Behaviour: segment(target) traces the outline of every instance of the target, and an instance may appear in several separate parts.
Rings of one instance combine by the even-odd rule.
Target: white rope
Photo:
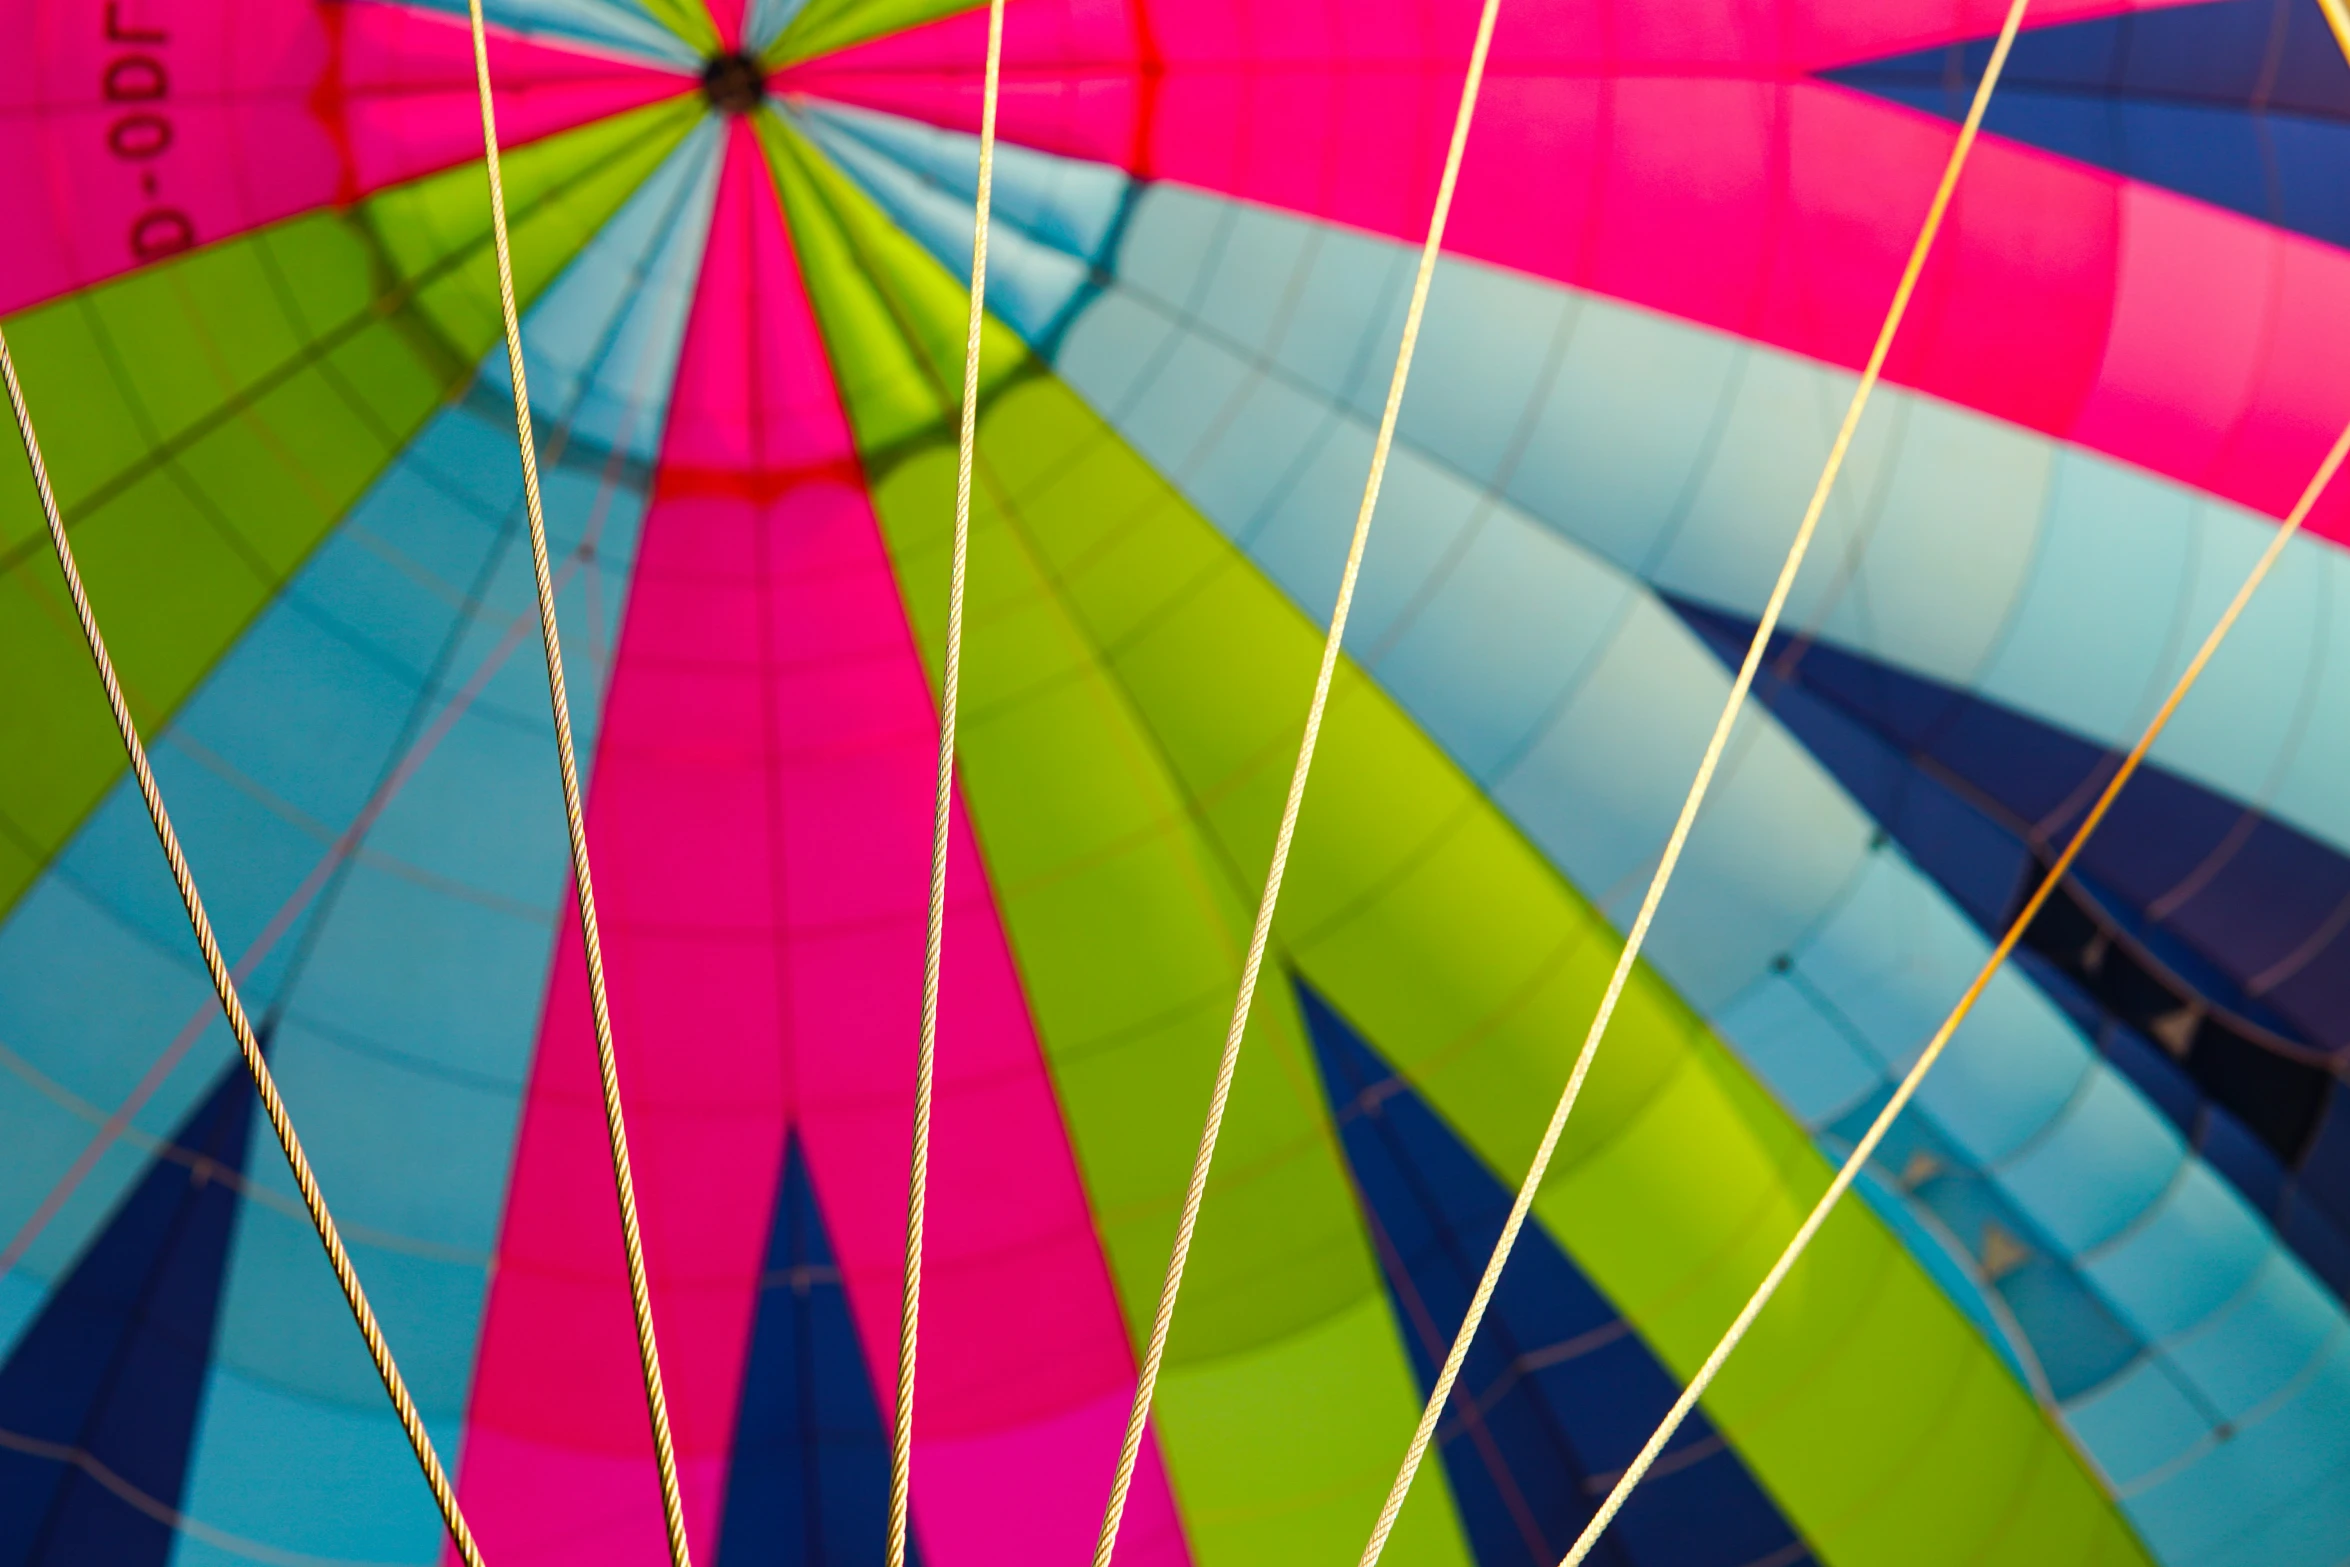
[[[942,673],[931,858],[908,1194],[897,1393],[891,1459],[887,1559],[890,1567],[906,1567],[909,1534],[910,1478],[922,1264],[948,873],[960,670],[993,171],[999,92],[1004,0],[991,0],[989,8],[951,555],[947,622]]]
[[[585,831],[515,292],[481,0],[469,0],[469,14],[483,133],[498,283],[524,485],[525,507],[583,945],[602,1094],[629,1287],[668,1546],[673,1567],[690,1567],[690,1554],[645,1268]]]
[[[1140,1371],[1092,1567],[1109,1567],[1129,1495],[1385,472],[1500,8],[1499,0],[1484,0],[1427,233],[1420,255],[1391,381],[1149,1339]]]
[[[1375,1567],[1389,1538],[1564,1131],[1717,770],[1768,643],[1774,633],[1943,220],[2029,0],[2012,0],[1987,68],[1964,121],[1858,383],[1784,561],[1566,1083],[1424,1408],[1402,1463],[1360,1559],[1360,1567]]]
[[[2329,25],[2346,60],[2350,60],[2350,4],[2343,0],[2318,0],[2319,5]]]
[[[2279,558],[2350,455],[2350,426],[2345,427],[2146,729],[2085,816],[2081,824],[1921,1054],[1690,1383],[1617,1482],[1559,1567],[1576,1567],[1588,1557],[1605,1530],[1722,1369],[1886,1135],[1999,969],[2057,887]],[[2319,0],[2346,59],[2350,61],[2350,7],[2342,0]],[[2019,0],[1977,98],[1976,120],[2021,15]]]
[[[458,1554],[468,1567],[482,1567],[482,1558],[451,1485],[331,1215],[239,993],[165,805],[84,586],[4,334],[0,332],[0,371],[28,460],[53,550],[135,779],[182,902],[206,970],[259,1099],[349,1309]]]
[[[392,769],[237,960],[231,978],[241,985],[360,847],[379,818],[495,676],[536,619],[535,607],[512,622],[496,645],[419,736],[403,750]],[[200,1037],[216,1002],[200,1005],[111,1113],[0,1252],[0,1280],[5,1280],[41,1234]],[[584,531],[555,579],[558,594],[583,568],[593,589],[595,559],[636,417],[633,401],[620,420]],[[594,371],[583,379],[549,448],[555,455],[568,448],[591,385],[609,360],[625,317],[616,314],[593,355]],[[645,395],[652,360],[644,357],[630,390],[633,399]],[[647,278],[649,252],[630,269],[631,288],[642,288]],[[437,670],[418,697],[421,705],[441,683]],[[672,220],[685,199],[682,193],[667,213]]]
[[[1621,1477],[1560,1567],[1575,1567],[1587,1557],[1604,1530],[1717,1375],[1888,1132],[1999,969],[2060,883],[2120,792],[2136,770],[2350,452],[2350,426],[2336,440],[2286,521],[2276,529],[2270,542],[2127,757],[2105,787],[2066,846],[1892,1095],[1682,1395]]]

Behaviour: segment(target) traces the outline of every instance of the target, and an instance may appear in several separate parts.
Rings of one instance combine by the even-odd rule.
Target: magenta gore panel
[[[893,1389],[936,737],[932,701],[777,205],[750,131],[735,122],[627,610],[594,773],[590,828],[647,1252],[694,1539],[711,1549],[787,1127],[801,1139],[876,1390]],[[967,822],[957,811],[928,1233],[914,1501],[922,1557],[934,1567],[1085,1559],[1133,1386],[1132,1356],[1024,999]],[[465,1502],[492,1558],[504,1563],[644,1563],[663,1550],[575,920],[564,929],[530,1084],[480,1355],[461,1480]],[[1172,1497],[1153,1451],[1141,1476],[1121,1562],[1186,1562]]]
[[[1865,357],[1954,139],[1954,126],[1815,79],[1814,70],[1998,29],[2000,5],[1910,0],[1875,8],[1786,2],[1764,11],[1720,0],[1712,9],[1614,4],[1505,7],[1447,241],[1455,253],[1610,295],[1830,362],[1857,367]],[[2287,510],[2350,413],[2350,257],[2330,246],[2036,150],[1987,138],[1979,145],[1888,372],[1896,381],[2152,469],[2274,516]],[[1422,235],[1477,13],[1475,0],[1368,0],[1335,9],[1228,0],[1152,8],[1145,29],[1119,0],[1017,0],[1007,21],[1006,138],[1410,240]],[[969,130],[976,127],[983,18],[967,13],[793,69],[783,87]],[[2320,506],[2312,531],[2350,539],[2350,491]],[[2035,25],[2118,8],[2101,4],[2035,10]],[[2197,279],[2256,279],[2219,297]]]
[[[742,48],[744,0],[702,0],[703,7],[713,23],[725,48],[731,50]]]
[[[482,156],[481,129],[469,34],[463,18],[355,0],[110,0],[69,7],[40,0],[0,0],[0,38],[36,37],[33,48],[0,47],[0,210],[11,214],[10,242],[0,253],[0,313],[12,312],[170,254]],[[691,83],[670,71],[582,48],[577,52],[496,32],[490,45],[502,143],[514,146],[682,91]]]

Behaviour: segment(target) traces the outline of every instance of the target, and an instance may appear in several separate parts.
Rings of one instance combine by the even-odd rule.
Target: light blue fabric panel
[[[275,1508],[298,1520],[336,1510],[338,1539],[369,1541],[376,1554],[363,1561],[432,1567],[441,1560],[437,1541],[417,1528],[415,1495],[423,1494],[426,1515],[438,1523],[409,1449],[395,1430],[387,1443],[382,1421],[348,1404],[290,1398],[282,1388],[240,1377],[214,1375],[206,1389],[205,1421],[234,1429],[269,1429],[281,1445],[269,1454],[250,1454],[235,1470],[219,1469],[208,1475],[202,1501],[192,1496],[182,1511],[201,1527],[203,1538],[183,1531],[176,1544],[173,1562],[230,1567],[295,1560],[283,1543],[290,1531],[267,1522]],[[427,1426],[445,1462],[462,1436],[457,1418],[427,1414]],[[243,1529],[221,1528],[215,1518],[242,1519]],[[393,1466],[403,1460],[411,1473],[399,1477]],[[405,1341],[395,1345],[407,1370]]]
[[[2350,1402],[2350,1340],[2338,1335],[2287,1386],[2291,1393],[2263,1412],[2259,1425],[2238,1426],[2241,1436],[2204,1445],[2191,1463],[2159,1471],[2123,1491],[2125,1505],[2149,1537],[2171,1542],[2177,1559],[2230,1567],[2258,1567],[2287,1562],[2339,1562],[2350,1534],[2341,1526],[2350,1519],[2350,1425],[2338,1412]],[[2207,1499],[2212,1493],[2226,1497],[2230,1505],[2214,1508]]]
[[[1621,923],[1628,919],[1729,686],[1729,674],[1642,582],[1738,608],[1760,603],[1850,389],[1842,374],[1612,304],[1465,264],[1444,266],[1348,636],[1350,650],[1576,883]],[[1963,1245],[1994,1223],[2070,1281],[2034,1296],[2034,1327],[2052,1349],[2121,1330],[2137,1347],[2101,1385],[2071,1388],[2073,1427],[2108,1474],[2160,1479],[2132,1511],[2166,1561],[2219,1561],[2219,1534],[2251,1517],[2225,1473],[2293,1443],[2302,1416],[2350,1422],[2350,1400],[2264,1347],[2275,1325],[2247,1304],[2261,1279],[2350,1332],[2271,1232],[2020,973],[2003,971],[1926,1085],[1912,1114],[1974,1179],[1949,1185]],[[1043,348],[1061,374],[1307,612],[1326,616],[1358,499],[1412,258],[1404,247],[1168,186],[1134,193],[1106,280]],[[1988,942],[1764,709],[1744,716],[1647,949],[1662,972],[1816,1131],[1866,1118],[1986,957]],[[1891,391],[1851,463],[1789,621],[1962,685],[1985,680],[2002,637],[2030,624],[2042,555],[2077,555],[2058,501],[2110,530],[2116,495],[2143,481],[2060,483],[2082,459],[2028,433]],[[2117,608],[2111,635],[2141,667],[2069,715],[2121,729],[2178,659],[2176,625],[2198,616],[2216,533],[2254,539],[2261,524],[2171,490],[2173,535],[2148,542],[2135,566],[2170,589],[2159,614]],[[957,137],[908,126],[899,135],[927,149],[866,186],[892,211],[920,186],[934,211]],[[1998,699],[2054,702],[2069,663],[2104,647],[2043,641],[2043,654]],[[2251,717],[2200,753],[2206,772],[2249,778],[2228,748],[2263,729]],[[1899,1232],[1938,1277],[1952,1261],[1924,1214]],[[2263,1501],[2282,1549],[2301,1496]],[[2293,569],[2314,584],[2328,557],[2303,551]],[[916,232],[969,232],[936,218]]]
[[[1388,687],[1406,706],[1416,708],[1470,682],[1483,682],[1487,695],[1478,715],[1467,716],[1448,742],[1462,768],[1480,776],[1496,776],[1523,751],[1525,737],[1584,684],[1591,665],[1612,645],[1628,618],[1647,613],[1648,596],[1629,580],[1587,571],[1527,529],[1472,525],[1461,530],[1441,572],[1453,591],[1421,595],[1427,602],[1369,646]],[[1523,629],[1521,656],[1497,668],[1489,657],[1487,623],[1496,615]]]
[[[2327,1295],[2300,1270],[2281,1267],[2270,1261],[2226,1308],[2226,1318],[2237,1330],[2222,1334],[2208,1330],[2185,1334],[2172,1347],[2172,1357],[2212,1399],[2220,1416],[2233,1422],[2257,1415],[2261,1402],[2319,1364],[2340,1332],[2338,1317],[2326,1307]]]
[[[2142,1358],[2094,1392],[2065,1406],[2067,1422],[2110,1485],[2124,1498],[2186,1471],[2196,1456],[2208,1450],[2211,1413],[2169,1363]]]
[[[989,308],[1031,341],[1049,338],[1091,286],[1091,263],[1101,255],[1119,220],[1128,183],[1115,172],[1049,157],[1009,143],[998,143],[996,183],[991,196]],[[819,107],[794,116],[794,123],[867,188],[879,194],[897,222],[935,254],[960,253],[959,275],[968,283],[976,185],[976,142],[944,139],[895,118],[847,108]]]
[[[2092,735],[2100,714],[2128,714],[2127,725],[2142,730],[2161,694],[2146,672],[2175,667],[2192,630],[2183,607],[2202,568],[2196,517],[2201,502],[2188,492],[2145,473],[2062,451],[2053,465],[2047,500],[2048,514],[2062,523],[2044,529],[2032,572],[2011,608],[2011,623],[1980,673],[1998,689],[2065,728]],[[2094,659],[2079,656],[2084,647],[2100,650]]]
[[[1787,626],[1989,698],[2116,748],[2129,746],[2273,530],[2273,524],[2174,485],[1897,388],[1881,388],[1787,611]],[[1851,387],[1847,374],[1746,345],[1735,375],[1672,342],[1699,329],[1590,300],[1554,383],[1550,406],[1598,423],[1575,434],[1546,416],[1529,459],[1502,487],[1531,514],[1668,591],[1750,616],[1759,613]],[[2249,618],[2153,753],[2155,761],[2224,794],[2258,804],[2338,848],[2350,843],[2350,801],[2328,783],[2350,752],[2333,738],[2350,730],[2350,630],[2322,615],[2350,562],[2336,546],[2296,540]],[[1543,290],[1530,281],[1485,272],[1488,288],[1509,298]],[[1428,448],[1483,483],[1469,451]],[[1418,398],[1406,408],[1405,438],[1422,440]],[[1700,430],[1705,444],[1693,461],[1670,458]],[[1442,335],[1445,296],[1431,310],[1430,336]],[[1672,368],[1680,396],[1656,384]],[[1606,333],[1592,328],[1608,314],[1623,317]]]
[[[2150,1339],[2165,1340],[2197,1330],[2226,1337],[2245,1330],[2222,1313],[2276,1256],[2263,1231],[2241,1223],[2242,1199],[2201,1160],[2186,1160],[2162,1195],[2114,1238],[2084,1252],[2085,1266],[2108,1300],[2122,1307],[2140,1331]]]
[[[760,54],[776,41],[805,6],[807,0],[750,0],[745,9],[743,24],[743,48],[753,55]]]
[[[190,701],[172,735],[197,737],[254,786],[301,801],[324,835],[342,830],[420,740],[431,741],[285,955],[296,968],[260,1002],[280,1083],[407,1380],[454,1465],[491,1251],[568,868],[502,348],[491,353],[469,396],[428,425]],[[183,1509],[208,1530],[319,1556],[431,1562],[441,1525],[275,1150],[259,1149],[233,1245],[212,1371]],[[579,747],[591,759],[608,660],[715,187],[720,141],[714,121],[696,130],[576,258],[525,321],[547,508]],[[319,835],[265,878],[230,865],[206,884],[263,906],[283,899],[325,847]],[[175,1561],[211,1564],[242,1559],[203,1531],[180,1536]],[[330,626],[350,668],[280,638]],[[337,699],[366,670],[382,689],[364,708]]]
[[[2082,1253],[2116,1242],[2131,1225],[2142,1222],[2188,1165],[2188,1152],[2168,1123],[2118,1073],[2089,1074],[2049,1132],[2003,1161],[2003,1183],[2033,1210],[2043,1228],[2069,1252]],[[2084,1162],[2097,1173],[2094,1182],[2080,1179]]]
[[[1737,1039],[1742,1060],[1800,1122],[1809,1127],[1829,1125],[1844,1113],[1881,1096],[1884,1065],[1865,1044],[1832,1027],[1825,1027],[1816,1002],[1791,977],[1791,971],[1751,986],[1714,1016],[1712,1023],[1726,1038]]]
[[[15,1238],[161,1051],[187,1028],[211,1026],[181,1070],[165,1084],[42,1231],[6,1280],[3,1353],[147,1162],[140,1144],[167,1135],[202,1093],[231,1048],[183,925],[178,940],[167,942],[161,915],[177,900],[142,810],[128,802],[117,810],[101,808],[21,899],[0,932],[0,1106],[11,1130],[10,1157],[0,1161],[0,1227]],[[153,759],[166,791],[189,771],[174,753],[159,750]],[[146,832],[145,856],[134,856],[133,826]],[[252,933],[222,930],[232,952]],[[264,990],[275,975],[254,975],[255,989]]]
[[[1009,141],[999,141],[996,152],[996,182],[991,195],[991,237],[1003,225],[1066,255],[1088,261],[1100,258],[1120,223],[1132,183],[1120,171],[1045,154]],[[925,125],[851,106],[810,103],[795,120],[836,157],[852,141],[881,154],[880,161],[901,170],[953,201],[961,216],[968,250],[971,207],[977,188],[977,140],[941,135]]]
[[[445,414],[314,553],[286,594],[251,626],[150,748],[159,777],[231,963],[261,935],[371,793],[454,611],[490,551],[502,516],[478,497],[519,491],[511,436],[473,414]],[[0,928],[0,1048],[23,1069],[0,1080],[19,1134],[18,1157],[0,1163],[0,1222],[14,1235],[156,1058],[191,1024],[206,1032],[29,1252],[16,1277],[46,1285],[77,1251],[143,1164],[150,1139],[168,1134],[232,1052],[143,807],[127,777],[110,792]],[[256,1019],[270,1015],[286,970],[309,937],[307,908],[241,983]],[[404,520],[396,542],[374,524],[387,515]]]

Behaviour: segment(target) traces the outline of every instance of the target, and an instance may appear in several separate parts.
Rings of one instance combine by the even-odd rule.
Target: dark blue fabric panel
[[[1481,1567],[1552,1567],[1679,1392],[1679,1386],[1607,1301],[1537,1224],[1524,1230],[1457,1388],[1474,1403],[1473,1416],[1456,1403],[1439,1430],[1439,1447],[1463,1522]],[[1512,1194],[1344,1020],[1302,985],[1301,999],[1332,1111],[1422,1391],[1429,1389],[1512,1202]],[[1775,1505],[1699,1413],[1683,1427],[1652,1478],[1634,1495],[1592,1559],[1624,1567],[1791,1567],[1814,1559]]]
[[[2318,842],[2155,768],[2143,768],[2120,797],[2066,885],[2036,919],[2015,959],[2244,1195],[2272,1217],[2298,1255],[2343,1298],[2350,1299],[2350,1158],[2321,1157],[2350,1092],[2318,1053],[2350,1051],[2350,946],[2328,935],[2337,905],[2350,894],[2350,862]],[[2108,774],[2111,759],[2099,748],[2022,715],[1839,649],[1778,638],[1753,691],[1987,934],[2001,931]],[[1689,603],[1674,606],[1726,664],[1742,657],[1753,626]],[[2249,995],[2286,953],[2312,954],[2294,982]]]
[[[2215,1007],[2300,1045],[2322,1050],[2350,1048],[2350,929],[2332,930],[2350,897],[2350,859],[2285,825],[2153,766],[2134,777],[2078,863],[2077,880],[2095,896],[2099,918],[2119,925],[2145,954]],[[2032,843],[2061,842],[2109,774],[2112,758],[2102,749],[2040,722],[1840,649],[1780,637],[1755,689],[1889,831],[1980,920],[2005,912],[2021,890]],[[1742,656],[1751,624],[1682,602],[1675,607],[1725,661]],[[1989,853],[1984,827],[2011,845],[2004,857]]]
[[[2350,1213],[2341,1202],[2341,1194],[2350,1190],[2350,1094],[2335,1092],[2294,1181],[2289,1183],[2278,1216],[2279,1229],[2293,1248],[2346,1299],[2350,1299]]]
[[[0,1448],[0,1565],[19,1567],[104,1563],[111,1567],[162,1567],[173,1549],[171,1528],[92,1477],[99,1466],[164,1510],[176,1510],[183,1496],[237,1205],[236,1187],[218,1175],[243,1172],[254,1094],[240,1062],[231,1062],[54,1290],[0,1371],[0,1429],[80,1458]]]
[[[2257,1027],[2322,1051],[2350,1048],[2350,859],[2317,840],[2158,768],[2145,767],[2124,792],[2078,864],[2078,879],[2148,955],[2212,1004]],[[1976,919],[1988,922],[2008,912],[2030,858],[2027,841],[2060,841],[2104,783],[2113,760],[2103,749],[2036,720],[1843,650],[1816,644],[1796,648],[1782,635],[1755,689],[1888,830]],[[1682,617],[1728,662],[1742,656],[1752,623],[1677,602]],[[1986,826],[2008,846],[2001,850],[1982,834]]]
[[[890,1468],[889,1431],[867,1369],[804,1158],[795,1139],[788,1145],[774,1205],[771,1236],[746,1359],[716,1561],[723,1567],[866,1567],[885,1559]]]
[[[2350,184],[2339,177],[2350,150],[2350,74],[2314,0],[2219,0],[2210,4],[2138,12],[2025,31],[2019,38],[1984,122],[1991,132],[2336,244],[2350,244]],[[1989,54],[1989,38],[1840,68],[1827,78],[1954,120],[1962,119]]]

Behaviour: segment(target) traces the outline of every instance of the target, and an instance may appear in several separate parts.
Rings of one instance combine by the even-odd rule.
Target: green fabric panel
[[[702,0],[636,0],[641,9],[662,26],[680,38],[698,53],[706,57],[717,54],[723,47],[719,33]]]
[[[768,62],[777,65],[812,59],[862,42],[976,7],[985,0],[810,0],[763,55]]]
[[[461,392],[501,333],[483,168],[475,162],[381,193],[349,209],[314,212],[179,257],[11,318],[6,325],[81,567],[135,715],[151,736],[404,444],[445,401]],[[126,766],[51,552],[21,447],[11,440],[0,463],[0,668],[8,671],[9,699],[0,705],[0,755],[38,762],[0,769],[0,916],[6,913]],[[504,160],[518,292],[526,302],[547,284],[686,133],[702,106],[684,97],[517,149]]]
[[[1138,878],[1110,892],[1104,870],[1179,832],[1199,863],[1222,871],[1224,907],[1237,908],[1265,864],[1321,634],[1059,384],[1006,349],[993,357],[974,532],[962,754],[980,828],[1106,1230],[1153,1186],[1173,1187],[1172,1144],[1190,1132],[1149,1128],[1159,1096],[1189,1107],[1214,1018],[1203,1010],[1161,1046],[1186,1072],[1099,1085],[1084,1080],[1101,1047],[1069,1054],[1055,1034],[1062,988],[1086,990],[1084,1022],[1099,1030],[1161,986],[1168,937]],[[1347,1014],[1493,1167],[1513,1180],[1524,1170],[1619,949],[1619,937],[1392,702],[1348,664],[1336,690],[1277,925],[1281,955]],[[2065,1437],[1878,1219],[1857,1202],[1839,1210],[1706,1406],[1824,1559],[1841,1567],[1998,1562],[2143,1562],[2143,1549]],[[1808,1140],[1653,971],[1641,968],[1629,986],[1536,1213],[1673,1369],[1691,1374],[1831,1174]],[[880,313],[959,320],[962,290],[800,154],[787,194],[796,211],[821,198],[854,234],[854,249],[803,217],[808,271],[843,362],[851,412],[872,405],[897,455],[876,462],[877,492],[917,623],[936,640],[952,466],[941,417],[927,446],[907,444],[909,410],[955,366],[909,364],[908,337],[936,343],[943,325],[883,340]],[[1260,1020],[1241,1094],[1270,1095],[1271,1064],[1294,1074],[1294,1044]],[[1039,900],[1080,901],[1091,877],[1106,882],[1093,927],[1034,934]],[[1232,1256],[1226,1289],[1260,1266],[1259,1291],[1295,1286],[1276,1258]],[[1061,665],[1026,645],[1049,614],[1083,650]],[[1217,1192],[1236,1195],[1257,1171],[1244,1144],[1227,1142]],[[861,270],[884,279],[891,298],[834,309]],[[1108,820],[1103,789],[1132,778],[1129,820]],[[1224,1216],[1211,1205],[1203,1246]]]
[[[1201,831],[1142,713],[1128,702],[1100,644],[1062,598],[1040,532],[1066,540],[1099,515],[1178,521],[1165,539],[1203,562],[1228,553],[1156,480],[1001,332],[988,353],[989,380],[1005,389],[987,418],[974,520],[959,756],[983,850],[1130,1330],[1138,1346],[1147,1334],[1232,997],[1270,827],[1244,868]],[[1158,1397],[1158,1429],[1194,1550],[1203,1567],[1353,1562],[1409,1434],[1419,1401],[1328,1120],[1292,993],[1275,972],[1256,1006]],[[955,458],[945,414],[959,379],[965,292],[797,140],[770,123],[770,145],[802,267],[869,470],[872,494],[912,618],[935,671],[942,636]],[[1432,1475],[1410,1507],[1390,1559],[1400,1564],[1469,1563],[1442,1475]],[[1027,472],[1062,452],[1095,460],[1080,486],[1031,499]]]

